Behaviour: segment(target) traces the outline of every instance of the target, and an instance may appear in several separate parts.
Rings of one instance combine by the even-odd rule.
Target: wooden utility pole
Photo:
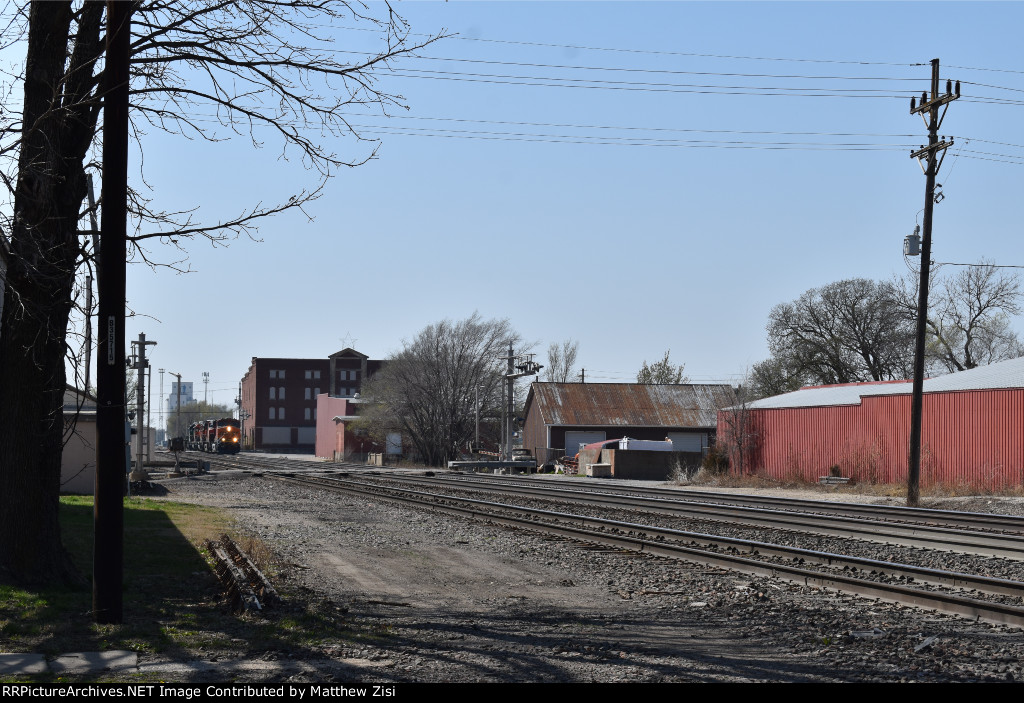
[[[116,624],[122,622],[123,542],[123,499],[126,483],[125,330],[127,175],[130,33],[132,3],[108,0],[106,50],[103,91],[104,101],[102,211],[101,222],[102,244],[98,268],[99,308],[99,341],[97,371],[97,454],[94,511],[93,613],[96,623]]]
[[[910,441],[908,463],[907,506],[918,506],[920,497],[920,469],[926,327],[931,257],[932,218],[935,201],[936,176],[942,162],[940,155],[954,143],[944,137],[940,142],[938,134],[946,110],[941,108],[960,96],[960,84],[957,80],[955,95],[948,80],[945,94],[940,96],[939,59],[932,59],[931,95],[922,94],[920,105],[916,104],[916,98],[911,99],[911,114],[920,113],[928,128],[929,144],[912,153],[910,157],[918,159],[926,176],[926,187],[921,254],[918,310],[916,326],[915,352],[912,397]]]

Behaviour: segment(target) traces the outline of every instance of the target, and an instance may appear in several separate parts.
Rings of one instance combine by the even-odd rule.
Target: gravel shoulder
[[[463,682],[872,681],[937,681],[1020,680],[1024,655],[1022,632],[664,559],[584,547],[515,530],[474,523],[380,502],[293,487],[250,474],[216,473],[210,476],[165,481],[166,499],[230,509],[240,530],[269,543],[280,561],[275,583],[291,598],[338,613],[339,634],[295,652],[250,652],[249,660],[291,660],[291,668],[240,667],[237,662],[218,662],[241,680],[306,680]],[[347,636],[346,622],[374,635],[355,639]],[[879,502],[861,495],[858,502]]]

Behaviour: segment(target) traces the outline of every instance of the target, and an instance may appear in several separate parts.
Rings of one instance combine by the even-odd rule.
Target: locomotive
[[[233,418],[226,418],[215,420],[206,420],[195,422],[189,425],[185,440],[186,446],[189,450],[232,454],[240,452],[240,424],[238,420]]]

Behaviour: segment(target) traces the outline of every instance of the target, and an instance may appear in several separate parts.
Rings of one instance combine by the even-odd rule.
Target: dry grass
[[[697,485],[711,487],[746,489],[797,489],[832,494],[852,494],[882,497],[905,497],[907,490],[905,483],[878,483],[862,481],[841,485],[825,485],[793,475],[783,480],[774,479],[756,474],[738,475],[730,473],[709,473],[702,469],[690,479],[675,477],[669,480],[680,485]],[[983,488],[964,482],[956,483],[922,482],[921,497],[936,498],[983,496],[1024,497],[1024,485]]]
[[[344,642],[374,636],[342,621],[334,614],[328,617],[299,594],[282,592],[286,604],[257,617],[238,617],[227,609],[223,593],[200,545],[227,531],[265,573],[272,574],[277,561],[271,547],[257,538],[233,531],[227,513],[212,508],[161,501],[130,499],[125,501],[124,622],[118,625],[96,625],[91,618],[91,588],[48,587],[31,589],[0,583],[0,652],[38,652],[50,657],[67,652],[123,649],[160,654],[183,660],[214,656],[237,657],[268,651],[304,651],[317,648],[326,640]],[[87,576],[91,573],[92,543],[92,497],[66,497],[61,499],[61,520],[64,543],[80,571]],[[23,681],[49,681],[50,675],[20,677]]]

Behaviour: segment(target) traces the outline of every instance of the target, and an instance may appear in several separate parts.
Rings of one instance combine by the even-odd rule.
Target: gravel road
[[[163,481],[167,499],[230,509],[241,531],[260,537],[274,549],[281,562],[276,585],[313,605],[337,611],[340,621],[358,622],[379,636],[356,644],[340,637],[301,654],[290,675],[291,680],[462,682],[1016,681],[1024,675],[1024,632],[654,557],[596,549],[374,501],[289,486],[273,480],[240,473],[216,473],[205,477]],[[252,653],[272,661],[281,652]]]

